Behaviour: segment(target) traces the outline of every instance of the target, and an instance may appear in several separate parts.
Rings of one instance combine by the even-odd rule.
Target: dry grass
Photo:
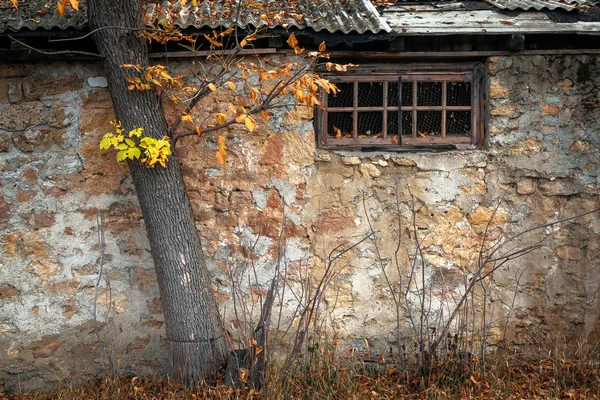
[[[294,372],[272,370],[266,392],[255,392],[251,390],[230,388],[223,385],[187,388],[167,379],[146,379],[138,377],[110,379],[92,382],[87,386],[72,387],[61,383],[53,393],[0,394],[1,399],[20,400],[85,399],[254,399],[464,399],[600,399],[600,368],[598,363],[587,362],[559,361],[549,359],[512,366],[493,365],[484,373],[472,369],[478,365],[465,365],[459,361],[435,366],[425,377],[417,371],[400,371],[394,367],[373,364],[367,368],[365,364],[353,363],[353,367],[334,364],[325,359],[316,361],[312,366],[298,366]]]

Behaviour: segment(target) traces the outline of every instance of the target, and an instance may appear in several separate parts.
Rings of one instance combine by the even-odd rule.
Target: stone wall
[[[488,132],[484,149],[433,153],[362,153],[316,150],[311,111],[301,107],[280,112],[250,135],[237,125],[225,132],[229,154],[223,167],[215,160],[216,138],[185,138],[178,148],[197,225],[215,277],[215,291],[222,306],[225,325],[234,338],[241,324],[233,314],[231,277],[243,278],[241,289],[251,300],[264,292],[280,257],[295,285],[307,270],[317,280],[327,266],[328,255],[338,244],[358,242],[374,227],[376,244],[366,240],[336,262],[336,278],[331,282],[322,306],[326,330],[349,346],[365,349],[365,342],[379,353],[396,348],[396,312],[389,285],[396,290],[406,281],[414,255],[413,194],[416,231],[424,253],[417,266],[423,269],[430,297],[428,325],[438,324],[464,290],[464,283],[473,267],[486,226],[496,208],[488,243],[543,223],[592,209],[598,205],[600,108],[587,109],[582,102],[600,96],[600,65],[597,58],[584,56],[522,57],[488,59]],[[108,367],[96,341],[93,319],[93,298],[99,267],[98,225],[105,229],[105,279],[101,279],[98,303],[98,331],[124,373],[150,374],[163,372],[166,352],[160,302],[141,214],[126,167],[115,162],[113,153],[98,151],[99,137],[112,129],[108,122],[114,118],[102,70],[96,63],[0,64],[0,350],[0,388],[36,390],[56,383],[56,378],[80,380],[101,376]],[[600,216],[593,215],[542,230],[517,240],[522,247],[545,237],[541,248],[501,268],[488,286],[490,342],[497,341],[506,320],[511,322],[511,344],[519,345],[528,334],[551,338],[561,335],[589,336],[590,341],[600,340],[600,310],[594,295],[600,287]],[[404,340],[411,344],[408,314],[404,300],[400,311]],[[217,112],[226,104],[209,101],[199,106],[200,114]],[[412,285],[408,306],[418,307],[417,286]],[[281,304],[288,315],[294,307],[289,293]],[[174,65],[184,73],[189,64],[182,61]],[[397,269],[394,256],[400,239],[400,247]],[[259,281],[246,284],[249,273]]]

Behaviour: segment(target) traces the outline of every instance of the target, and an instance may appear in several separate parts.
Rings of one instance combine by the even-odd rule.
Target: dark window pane
[[[417,111],[417,137],[424,137],[441,136],[441,129],[442,111]]]
[[[363,136],[374,137],[376,136],[381,137],[382,132],[383,128],[383,112],[358,112],[358,137]]]
[[[327,119],[327,132],[329,137],[336,138],[351,138],[353,129],[353,112],[329,112]]]
[[[402,106],[413,106],[413,82],[402,82]]]
[[[403,111],[402,114],[402,135],[412,136],[413,118],[413,111]]]
[[[387,116],[387,135],[390,136],[395,135],[399,133],[398,115],[398,111],[388,111]]]
[[[362,83],[358,83],[358,107],[383,107],[383,82],[364,82]]]
[[[471,82],[447,82],[447,106],[471,106]]]
[[[417,82],[417,106],[442,106],[442,82]]]
[[[398,89],[399,85],[398,82],[388,82],[388,106],[398,106],[398,95],[399,97]]]
[[[336,96],[328,95],[328,107],[353,107],[353,103],[354,83],[336,83],[337,88],[338,87],[339,91]]]
[[[446,120],[446,136],[471,136],[471,111],[447,111]]]

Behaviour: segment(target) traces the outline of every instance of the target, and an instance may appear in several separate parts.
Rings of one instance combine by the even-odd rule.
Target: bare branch
[[[15,38],[8,34],[8,38],[19,44],[31,50],[41,54],[48,55],[53,55],[74,54],[83,55],[95,57],[100,58],[104,58],[100,54],[82,51],[69,50],[61,51],[44,51],[33,47]]]

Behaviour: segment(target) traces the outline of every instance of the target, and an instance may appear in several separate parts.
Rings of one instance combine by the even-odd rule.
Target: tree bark
[[[142,210],[156,271],[164,312],[166,331],[169,344],[172,377],[181,382],[195,384],[201,379],[212,381],[225,358],[226,350],[219,313],[212,289],[211,281],[195,226],[189,198],[186,192],[179,163],[173,153],[165,168],[148,169],[137,160],[129,161],[129,166]],[[137,0],[88,0],[90,27],[94,31],[94,39],[104,59],[104,67],[116,115],[126,132],[135,127],[143,127],[145,135],[159,139],[168,134],[168,126],[158,98],[152,91],[129,91],[126,78],[134,73],[130,69],[122,68],[122,64],[138,64],[145,68],[149,63],[147,42],[139,37],[135,29],[141,27],[143,19]]]

